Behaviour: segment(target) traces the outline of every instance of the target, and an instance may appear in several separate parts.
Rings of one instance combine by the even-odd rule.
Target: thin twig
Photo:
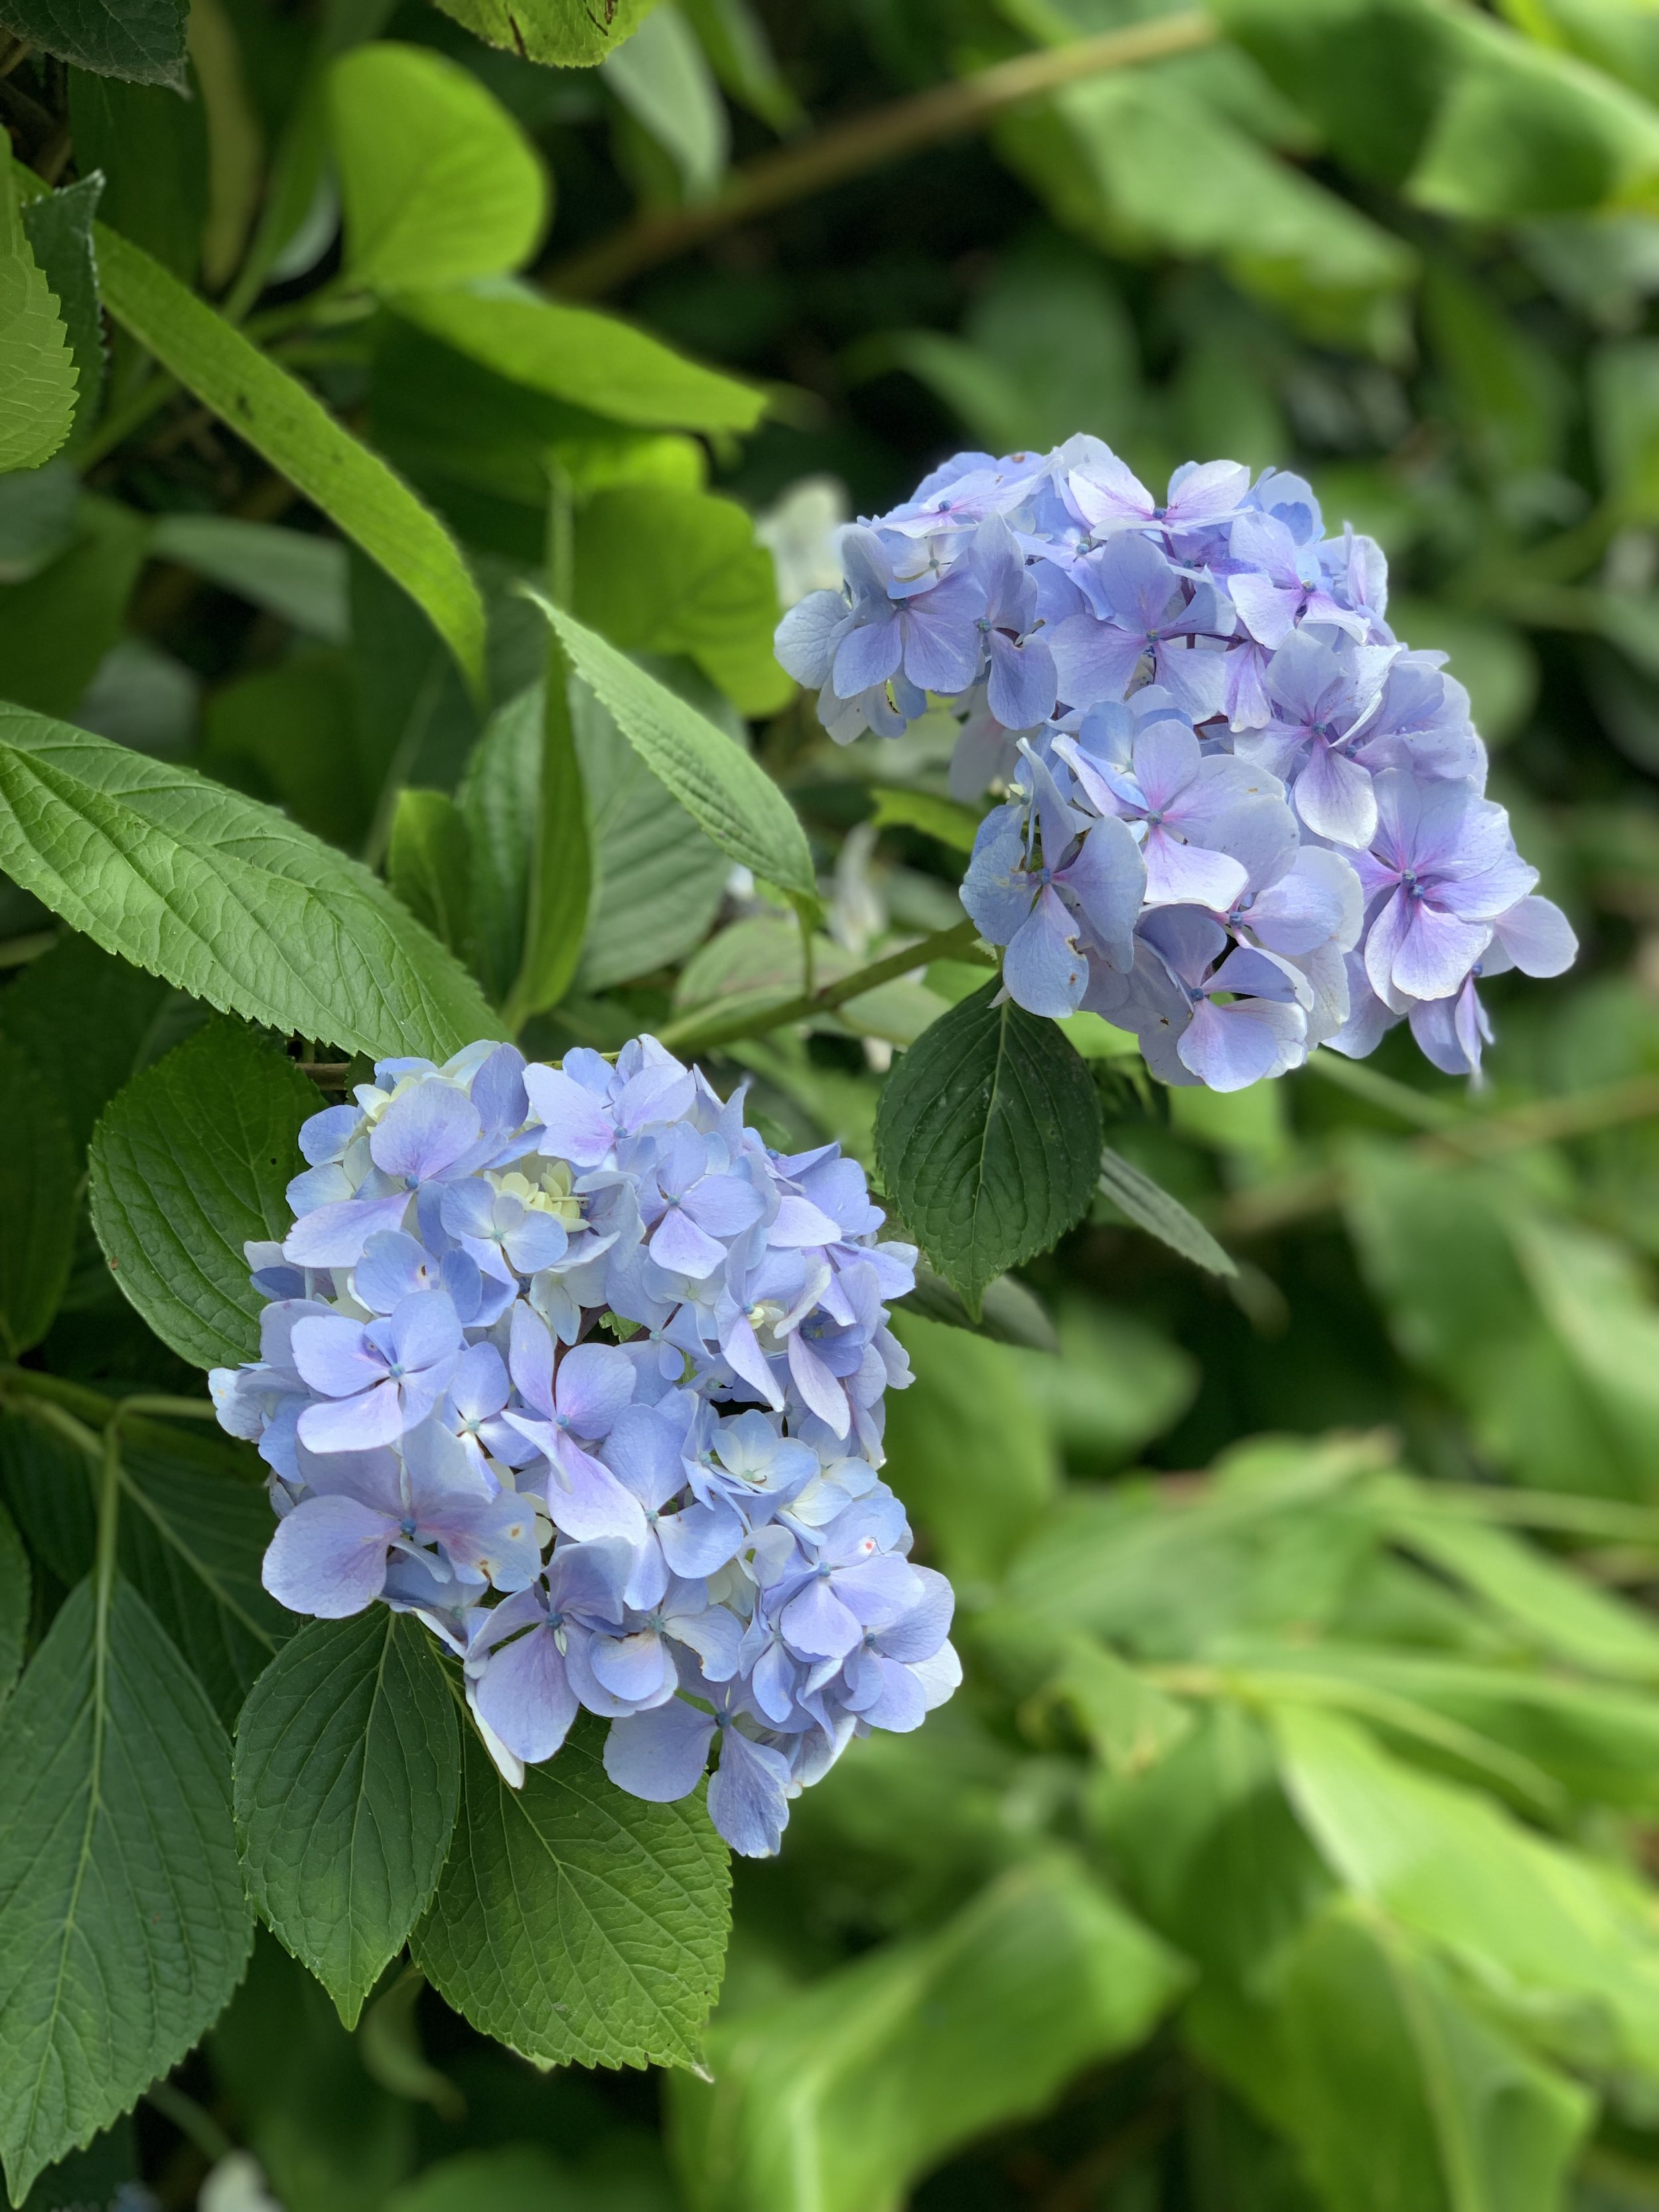
[[[917,151],[975,131],[1014,106],[1110,70],[1190,52],[1212,43],[1219,33],[1208,15],[1192,9],[1061,46],[1026,53],[947,84],[854,117],[735,169],[717,197],[701,204],[647,212],[544,273],[548,288],[568,298],[596,297],[730,228]]]
[[[784,1000],[732,1010],[722,1015],[719,1005],[691,1012],[659,1031],[659,1041],[672,1050],[694,1052],[765,1034],[787,1024],[828,1013],[889,981],[940,959],[973,959],[977,927],[966,921],[904,947],[816,991],[804,992]]]

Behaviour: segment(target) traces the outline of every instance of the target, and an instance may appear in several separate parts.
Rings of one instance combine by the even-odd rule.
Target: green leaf
[[[1226,1251],[1187,1208],[1121,1154],[1108,1147],[1103,1147],[1098,1177],[1101,1192],[1131,1221],[1195,1265],[1214,1273],[1230,1276],[1237,1274],[1237,1265]]]
[[[495,711],[471,751],[457,795],[457,804],[470,836],[473,921],[477,940],[477,969],[485,989],[495,1004],[503,1004],[520,971],[523,951],[533,823],[539,810],[543,719],[540,686],[532,685]]]
[[[606,57],[602,65],[605,79],[623,107],[673,162],[688,199],[707,198],[719,188],[730,155],[730,125],[718,83],[693,30],[672,0],[660,0],[634,38]]]
[[[248,1448],[210,1431],[186,1431],[156,1421],[130,1420],[125,1428],[118,1563],[201,1683],[227,1728],[231,1728],[250,1687],[292,1632],[294,1619],[264,1591],[260,1577],[263,1558],[273,1529],[265,1468]]]
[[[54,714],[69,714],[78,705],[100,663],[122,635],[127,603],[146,556],[149,533],[145,519],[116,501],[83,494],[76,509],[76,542],[51,563],[21,582],[0,587],[0,663],[7,698],[14,704]]]
[[[466,823],[453,800],[443,793],[406,787],[398,793],[388,846],[387,874],[393,891],[420,922],[459,957],[468,958],[472,943],[471,843]]]
[[[557,1005],[572,982],[582,956],[595,875],[589,809],[574,725],[572,691],[565,655],[556,639],[550,639],[546,677],[541,688],[541,735],[537,806],[527,825],[530,836],[521,958],[507,1009],[507,1026],[516,1034],[526,1018]]]
[[[37,2172],[126,2110],[152,2080],[170,2071],[216,2017],[242,1974],[252,1938],[230,1812],[229,1745],[204,1694],[141,1599],[118,1577],[106,1608],[83,1583],[63,1606],[0,1722],[0,1796],[9,1809],[0,1843],[0,2142],[13,2200],[21,2200]]]
[[[703,493],[640,486],[600,491],[582,507],[576,527],[574,612],[623,650],[686,654],[744,714],[767,715],[787,704],[795,688],[773,656],[772,641],[779,615],[775,568],[770,554],[756,539],[751,519],[735,502]]]
[[[1595,2066],[1653,2068],[1659,2060],[1659,1952],[1643,1893],[1606,1866],[1528,1831],[1475,1791],[1426,1777],[1381,1751],[1351,1723],[1303,1705],[1284,1705],[1272,1716],[1287,1788],[1310,1833],[1334,1874],[1358,1896],[1370,1899],[1474,1975],[1501,2006],[1506,1999],[1521,2020],[1548,2003],[1576,2055]]]
[[[159,517],[150,538],[153,556],[178,562],[218,586],[274,614],[307,635],[333,645],[344,645],[349,635],[347,550],[338,541],[313,533],[221,515],[179,514]]]
[[[97,416],[104,384],[106,356],[93,239],[94,222],[104,186],[104,178],[95,171],[74,184],[31,202],[22,209],[23,226],[31,250],[58,306],[74,357],[77,376],[73,442],[89,431]]]
[[[1052,1850],[1004,1874],[935,1934],[884,1948],[821,1978],[805,1990],[747,2010],[709,2034],[712,2081],[674,2077],[672,2111],[678,2162],[697,2212],[898,2212],[914,2180],[957,2147],[1011,2120],[1042,2111],[1076,2074],[1141,2042],[1186,1981],[1185,1966],[1068,1856]]]
[[[58,303],[35,259],[19,212],[13,162],[8,148],[0,149],[0,471],[37,468],[56,453],[68,437],[75,416],[77,376],[75,358]]]
[[[72,0],[67,7],[58,0],[4,0],[0,25],[20,39],[82,70],[139,82],[182,86],[185,79],[186,8],[180,0]]]
[[[185,285],[194,285],[200,273],[204,228],[208,210],[208,154],[205,107],[195,88],[137,84],[72,71],[68,82],[68,118],[82,173],[100,173],[106,180],[98,207],[102,224],[154,259]],[[94,258],[100,251],[94,229]]]
[[[876,805],[872,819],[876,828],[904,827],[918,830],[951,850],[969,854],[972,851],[981,817],[967,807],[933,793],[901,787],[878,785],[872,789]]]
[[[1009,1346],[915,1317],[906,1308],[896,1325],[916,1378],[910,1389],[890,1395],[886,1409],[887,1477],[937,1551],[940,1565],[953,1576],[998,1580],[1008,1558],[1059,1493],[1059,1469],[1026,1365]]]
[[[459,289],[412,289],[399,292],[390,303],[399,316],[503,378],[611,420],[644,428],[740,431],[754,428],[766,408],[763,392],[678,355],[657,338],[604,313],[548,300],[521,283],[495,281]]]
[[[553,625],[577,673],[586,682],[647,765],[723,853],[795,898],[816,902],[816,878],[805,834],[787,799],[760,768],[691,706],[570,615],[531,592]]]
[[[350,663],[337,647],[301,646],[276,661],[233,678],[209,695],[202,718],[202,743],[193,763],[204,774],[273,806],[332,847],[361,850],[374,817],[380,793],[376,769],[360,724]],[[434,639],[433,652],[450,665]]]
[[[161,764],[62,723],[0,708],[0,868],[98,944],[226,1012],[372,1055],[427,1053],[440,1059],[491,1031],[495,1021],[473,982],[368,871],[274,813],[178,766]]]
[[[995,1275],[1053,1245],[1082,1216],[1093,1191],[1100,1156],[1100,1110],[1095,1086],[1083,1061],[1052,1024],[1008,1002],[993,1004],[1000,987],[994,980],[935,1022],[896,1066],[883,1091],[876,1129],[877,1154],[884,1180],[901,1218],[975,1315],[985,1285]]]
[[[15,1523],[9,1513],[0,1507],[0,1704],[9,1695],[22,1665],[29,1620],[31,1582],[28,1560]]]
[[[1109,1772],[1115,1777],[1133,1777],[1156,1764],[1191,1731],[1194,1717],[1192,1708],[1166,1695],[1103,1644],[1085,1636],[1068,1638],[1062,1664],[1044,1689],[1044,1699],[1066,1704]]]
[[[571,705],[576,746],[587,804],[593,878],[577,980],[579,988],[594,993],[659,970],[682,960],[706,936],[724,897],[731,865],[620,732],[615,720],[584,683],[572,687]],[[722,703],[703,694],[694,674],[682,666],[664,671],[664,682],[707,710],[713,721]]]
[[[0,1129],[5,1133],[0,1149],[0,1345],[12,1359],[39,1342],[50,1327],[64,1293],[70,1267],[77,1200],[78,1165],[64,1109],[21,1048],[9,1038],[0,1041]]]
[[[440,0],[445,13],[487,43],[515,53],[526,60],[562,67],[595,65],[631,34],[655,5],[655,0],[609,0],[596,9],[583,0]]]
[[[575,2201],[567,2193],[570,2185],[564,2172],[547,2150],[529,2142],[468,2152],[439,2160],[396,2191],[386,2203],[384,2212],[477,2212],[477,2208],[488,2204],[490,2212],[560,2212]],[[632,2194],[631,2182],[620,2185]]]
[[[291,1061],[234,1022],[216,1021],[128,1084],[105,1112],[92,1140],[89,1194],[94,1228],[122,1291],[162,1340],[197,1366],[232,1365],[257,1356],[262,1296],[250,1285],[244,1243],[282,1238],[292,1222],[285,1188],[298,1170],[297,1132],[307,1115],[321,1109],[318,1092]]]
[[[729,1875],[725,1848],[712,1828],[701,1797],[659,1806],[627,1796],[609,1782],[599,1759],[603,1727],[584,1717],[552,1762],[527,1769],[520,1791],[502,1781],[471,1727],[464,1729],[463,1794],[457,1836],[429,1913],[411,1939],[415,1960],[442,1996],[477,2027],[539,2063],[699,2065],[701,2031],[719,1984],[729,1917]]]
[[[763,27],[746,0],[683,0],[682,11],[692,26],[720,81],[729,94],[781,134],[801,127],[806,119],[799,100],[781,73]]]
[[[1283,2117],[1330,2212],[1386,2212],[1408,2204],[1416,2212],[1558,2212],[1569,2166],[1595,2112],[1591,2098],[1561,2073],[1540,2064],[1466,2002],[1437,1963],[1376,1912],[1340,1900],[1315,1917],[1283,1967]]]
[[[985,1286],[977,1318],[970,1316],[959,1294],[924,1261],[918,1261],[915,1290],[908,1296],[904,1310],[921,1318],[983,1335],[997,1342],[1022,1346],[1048,1356],[1060,1348],[1052,1322],[1037,1297],[1015,1277],[1004,1274]]]
[[[473,685],[483,689],[484,613],[477,589],[456,545],[441,524],[384,462],[344,429],[309,392],[142,251],[100,223],[95,232],[102,294],[109,312],[183,384],[386,570],[420,605]]]
[[[516,269],[533,253],[547,222],[551,197],[541,161],[516,122],[468,69],[425,47],[379,41],[358,46],[333,63],[329,82],[329,110],[344,211],[346,274],[351,282],[375,291],[410,285],[441,287]]]
[[[366,1996],[430,1900],[448,1849],[459,1797],[460,1746],[453,1699],[428,1632],[411,1617],[378,1606],[353,1620],[307,1622],[254,1686],[237,1725],[234,1799],[250,1898],[281,1941],[325,1984],[347,2027],[355,2027]]]

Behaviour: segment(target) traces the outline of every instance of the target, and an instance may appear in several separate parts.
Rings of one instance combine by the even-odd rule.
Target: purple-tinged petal
[[[298,1437],[309,1449],[319,1453],[360,1451],[394,1443],[410,1425],[397,1384],[388,1381],[356,1396],[319,1401],[305,1408],[299,1416]]]
[[[1354,761],[1323,744],[1315,744],[1292,790],[1296,811],[1311,830],[1336,844],[1361,848],[1370,847],[1377,828],[1377,806],[1371,775]]]
[[[720,1764],[708,1784],[708,1806],[714,1825],[734,1851],[744,1856],[762,1857],[776,1855],[788,1817],[789,1766],[782,1753],[745,1737],[732,1726],[723,1730]]]
[[[291,1611],[325,1619],[343,1619],[363,1610],[385,1589],[387,1546],[398,1531],[385,1516],[347,1496],[307,1498],[280,1522],[264,1555],[261,1579],[270,1594]]]
[[[603,1438],[635,1395],[637,1370],[620,1347],[589,1344],[578,1346],[566,1352],[559,1365],[554,1389],[558,1414],[576,1435],[592,1439]]]
[[[378,1233],[400,1229],[410,1202],[407,1191],[380,1199],[345,1200],[321,1206],[299,1218],[283,1243],[283,1256],[298,1266],[308,1267],[354,1267],[362,1258],[368,1241]]]
[[[529,1764],[547,1759],[561,1747],[579,1707],[568,1678],[565,1663],[551,1631],[542,1626],[492,1652],[471,1691],[479,1714],[509,1751]]]
[[[441,1079],[419,1082],[390,1103],[371,1130],[368,1148],[376,1165],[387,1174],[402,1176],[413,1186],[442,1174],[477,1143],[483,1130],[477,1110],[463,1093]]]
[[[691,1794],[702,1777],[716,1726],[713,1717],[678,1697],[652,1710],[612,1722],[603,1755],[606,1775],[619,1789],[652,1803],[676,1802]]]

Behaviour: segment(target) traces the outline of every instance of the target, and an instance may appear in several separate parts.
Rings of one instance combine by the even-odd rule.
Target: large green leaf
[[[476,585],[457,546],[441,524],[386,465],[334,419],[313,394],[148,255],[101,223],[94,230],[102,295],[111,314],[205,404],[386,571],[420,605],[475,687],[483,684],[484,612]]]
[[[687,702],[569,614],[536,596],[564,645],[576,673],[582,677],[648,767],[714,843],[732,859],[799,900],[814,901],[817,893],[811,853],[799,820],[781,790],[750,757]]]
[[[1101,1120],[1097,1095],[1086,1066],[1053,1023],[1030,1015],[1010,1001],[994,1004],[999,987],[994,981],[955,1006],[929,1028],[896,1065],[884,1090],[877,1124],[877,1152],[883,1176],[900,1217],[973,1311],[991,1278],[1054,1244],[1082,1216],[1092,1194],[1099,1167]]]
[[[598,64],[632,33],[655,3],[655,0],[604,0],[595,7],[585,0],[441,0],[445,13],[483,40],[531,61],[558,66],[591,66]]]
[[[1287,1787],[1304,1823],[1334,1874],[1360,1897],[1372,1899],[1457,1963],[1522,2021],[1547,2005],[1559,2017],[1555,2039],[1597,2067],[1659,2064],[1659,1951],[1642,1893],[1632,1882],[1587,1856],[1530,1832],[1475,1791],[1424,1776],[1382,1751],[1349,1722],[1304,1706],[1287,1705],[1273,1715]]]
[[[580,618],[623,649],[686,654],[744,714],[769,714],[786,704],[795,689],[774,657],[772,641],[779,611],[773,558],[755,538],[752,521],[734,502],[703,493],[641,486],[600,491],[583,507],[576,529],[574,610]]]
[[[182,87],[185,82],[186,6],[179,0],[5,0],[0,13],[0,25],[20,39],[82,70],[138,82]]]
[[[8,1358],[15,1358],[45,1336],[63,1295],[70,1267],[78,1190],[78,1164],[63,1107],[19,1043],[0,1038],[0,1342]]]
[[[330,116],[345,217],[346,271],[350,280],[374,291],[416,285],[439,287],[518,268],[533,252],[547,221],[550,193],[541,161],[514,120],[469,70],[428,48],[379,41],[357,46],[334,63],[329,82]]]
[[[402,318],[497,374],[538,392],[586,409],[602,417],[644,428],[746,431],[758,422],[767,404],[763,392],[675,353],[659,339],[610,315],[548,300],[524,284],[496,280],[458,289],[407,289],[390,302]]]
[[[0,1790],[9,1811],[0,1838],[0,2148],[14,2201],[20,2201],[40,2169],[106,2125],[182,2058],[217,2015],[242,1974],[252,1937],[230,1812],[229,1745],[205,1697],[142,1600],[117,1577],[106,1607],[82,1583],[60,1610],[0,1723]]]
[[[1184,1963],[1128,1914],[1071,1858],[1054,1853],[1008,1872],[934,1935],[889,1947],[710,2032],[711,2083],[676,2077],[672,2092],[681,2172],[698,2212],[897,2212],[913,2180],[957,2146],[1012,2118],[1042,2110],[1076,2073],[1141,2041],[1187,1979]]]
[[[430,1899],[448,1848],[459,1799],[460,1747],[453,1700],[428,1631],[410,1616],[377,1607],[352,1620],[307,1623],[253,1686],[237,1726],[234,1798],[250,1897],[280,1939],[328,1988],[347,2027],[355,2026],[365,1998]]]
[[[65,724],[0,707],[0,867],[100,945],[219,1007],[275,1027],[377,1055],[427,1052],[441,1058],[491,1031],[494,1019],[472,981],[368,872],[274,812],[177,766],[157,763]]]
[[[19,210],[14,167],[9,149],[0,149],[0,471],[39,467],[65,441],[74,421],[77,381],[76,361],[58,306],[33,253]]]
[[[442,1996],[479,2029],[541,2063],[698,2065],[702,2030],[719,1984],[729,1917],[727,1857],[699,1798],[670,1805],[649,1804],[618,1790],[605,1776],[599,1756],[603,1727],[584,1718],[553,1761],[527,1769],[522,1790],[511,1790],[497,1773],[474,1729],[465,1729],[462,1803],[455,1839],[430,1911],[411,1939],[415,1958]]]
[[[262,1297],[251,1287],[243,1246],[248,1240],[281,1240],[292,1223],[284,1189],[299,1169],[298,1132],[302,1121],[322,1106],[314,1085],[283,1055],[231,1020],[216,1021],[127,1085],[106,1109],[94,1136],[90,1158],[90,1199],[94,1227],[121,1290],[165,1342],[198,1366],[232,1365],[257,1356]]]

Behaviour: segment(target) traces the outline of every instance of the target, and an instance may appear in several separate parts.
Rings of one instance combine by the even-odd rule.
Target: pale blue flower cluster
[[[605,1765],[622,1789],[663,1802],[695,1790],[719,1737],[708,1803],[719,1830],[743,1854],[775,1851],[793,1794],[826,1771],[854,1733],[915,1728],[959,1680],[945,1577],[911,1563],[904,1510],[880,1477],[884,1391],[910,1380],[887,1306],[914,1286],[915,1248],[887,1241],[860,1168],[832,1146],[787,1158],[767,1147],[731,1102],[647,1036],[609,1060],[580,1049],[554,1068],[485,1042],[439,1066],[422,1059],[380,1062],[373,1084],[304,1124],[287,1239],[247,1248],[263,1309],[260,1360],[210,1377],[221,1424],[259,1445],[279,1521],[263,1568],[266,1589],[293,1611],[338,1620],[379,1601],[418,1615],[458,1658],[482,1736],[510,1782],[558,1750],[580,1707],[611,1720]]]
[[[1299,1065],[1316,1043],[1363,1056],[1401,1018],[1437,1067],[1477,1076],[1490,1030],[1477,980],[1511,966],[1539,976],[1561,972],[1577,950],[1570,926],[1516,853],[1504,811],[1484,796],[1487,760],[1462,686],[1443,671],[1443,654],[1406,647],[1388,626],[1386,562],[1374,541],[1352,532],[1326,538],[1317,500],[1303,479],[1225,461],[1178,469],[1161,504],[1099,440],[1079,435],[1048,455],[959,453],[892,512],[842,532],[843,590],[813,592],[783,618],[776,646],[786,669],[819,692],[819,715],[836,739],[897,735],[934,700],[963,716],[951,785],[965,799],[998,784],[1009,794],[981,825],[962,898],[988,942],[1004,948],[1004,987],[1015,1002],[1045,1016],[1090,1010],[1137,1034],[1150,1066],[1165,1081],[1234,1090]]]

